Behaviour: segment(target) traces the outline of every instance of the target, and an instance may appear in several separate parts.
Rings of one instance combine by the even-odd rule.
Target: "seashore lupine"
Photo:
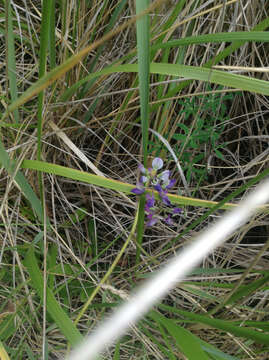
[[[142,175],[141,175],[137,184],[135,188],[131,190],[134,194],[139,195],[143,194],[146,190],[146,189],[151,187],[158,192],[159,196],[159,200],[155,199],[153,192],[146,194],[145,210],[147,218],[146,226],[150,227],[154,225],[159,221],[164,221],[167,225],[171,226],[175,225],[173,218],[183,212],[181,208],[173,208],[167,194],[169,189],[170,189],[175,185],[176,181],[175,179],[170,179],[170,170],[165,170],[158,174],[158,171],[162,169],[164,164],[161,158],[155,157],[152,162],[152,167],[147,169],[141,164],[139,164],[139,169]]]

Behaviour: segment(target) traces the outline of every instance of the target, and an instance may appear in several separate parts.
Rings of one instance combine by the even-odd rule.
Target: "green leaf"
[[[178,123],[177,126],[182,129],[184,130],[185,134],[188,134],[190,130],[186,125],[182,123]],[[184,113],[184,110],[183,111]]]
[[[158,63],[152,63],[150,67],[151,73],[155,73],[176,76],[190,78],[190,79],[203,81],[221,85],[258,93],[262,94],[269,95],[269,85],[268,81],[261,80],[251,77],[229,73],[229,72],[200,67],[172,64]]]
[[[183,142],[186,138],[186,135],[180,134],[175,133],[175,134],[172,135],[172,137],[173,139],[181,141],[182,140]]]
[[[214,150],[214,151],[216,155],[219,159],[224,160],[224,156],[223,155],[219,150],[215,149]]]
[[[202,345],[202,348],[211,356],[213,360],[237,360],[239,359],[234,357],[229,355],[224,353],[210,344],[209,344],[204,341],[200,340]]]

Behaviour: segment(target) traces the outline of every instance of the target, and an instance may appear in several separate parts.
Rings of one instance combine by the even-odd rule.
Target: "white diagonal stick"
[[[215,224],[211,226],[195,239],[191,245],[187,247],[167,264],[140,288],[134,292],[130,300],[117,309],[114,314],[100,325],[89,337],[85,339],[81,345],[74,349],[66,360],[91,360],[95,359],[97,355],[118,338],[133,324],[139,319],[157,302],[165,295],[195,267],[199,264],[204,257],[220,244],[238,228],[248,220],[258,207],[266,203],[269,198],[269,180],[267,180],[257,187],[237,208],[226,214],[219,220]]]

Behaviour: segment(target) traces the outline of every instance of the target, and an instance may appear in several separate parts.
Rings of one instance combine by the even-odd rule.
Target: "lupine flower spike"
[[[163,168],[163,159],[156,157],[152,162],[152,168],[146,169],[141,163],[138,168],[142,174],[135,188],[131,190],[134,194],[139,195],[143,194],[147,188],[153,187],[154,190],[158,191],[160,200],[158,201],[155,200],[153,192],[151,194],[147,193],[146,196],[145,210],[147,217],[147,221],[146,225],[150,227],[156,224],[159,220],[163,220],[167,225],[172,226],[174,225],[173,217],[177,216],[182,213],[182,209],[176,207],[172,209],[172,205],[169,199],[167,194],[169,189],[170,189],[175,185],[176,181],[175,179],[170,179],[170,170],[165,170],[158,175],[158,171]]]

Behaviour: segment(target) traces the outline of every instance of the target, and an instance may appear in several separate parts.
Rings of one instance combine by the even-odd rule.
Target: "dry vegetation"
[[[137,204],[136,197],[67,178],[44,173],[39,180],[36,172],[28,169],[22,171],[43,204],[52,226],[43,239],[44,228],[12,178],[2,168],[0,185],[1,207],[0,250],[0,339],[11,359],[41,359],[62,359],[66,351],[66,339],[55,324],[50,313],[45,314],[38,290],[31,280],[28,249],[35,243],[35,256],[40,272],[46,272],[47,285],[67,315],[74,323],[93,290],[105,275],[127,238],[131,229]],[[193,80],[188,82],[180,77],[152,74],[150,78],[150,110],[149,127],[167,139],[178,157],[187,178],[189,193],[195,198],[219,201],[268,167],[269,111],[268,96]],[[113,64],[131,64],[137,62],[135,25],[133,24],[93,50],[75,66],[44,90],[42,110],[41,160],[93,173],[93,164],[102,176],[135,185],[138,174],[137,165],[142,159],[138,80],[136,72],[113,72],[88,81],[69,97],[64,99],[67,90],[78,81]],[[259,328],[268,332],[268,272],[269,268],[268,215],[263,213],[254,217],[221,247],[205,259],[199,269],[167,296],[163,304],[195,313],[211,315],[218,319],[236,321],[241,325],[251,326],[251,322],[264,322]],[[194,228],[179,236],[207,210],[202,208],[186,206],[177,226],[171,228],[161,223],[145,231],[140,262],[136,263],[136,244],[131,241],[119,262],[80,318],[77,326],[83,335],[94,327],[121,299],[125,299],[133,288],[177,251],[187,244],[194,235],[221,215],[224,210],[218,210]],[[268,3],[260,0],[210,1],[182,1],[182,10],[173,19],[173,12],[180,1],[164,1],[150,13],[151,27],[151,43],[156,44],[163,35],[164,41],[219,32],[249,31],[269,17]],[[135,16],[134,1],[56,1],[55,6],[55,44],[48,44],[47,72],[66,61],[71,56]],[[10,6],[15,46],[16,78],[18,97],[39,79],[42,6],[40,1],[13,1]],[[38,159],[38,130],[40,106],[37,97],[33,97],[2,122],[1,140],[11,159]],[[120,343],[120,359],[186,359],[161,325],[149,318],[133,329],[131,336],[125,336]],[[232,357],[227,359],[267,359],[269,346],[196,322],[160,308],[160,312],[197,336]],[[201,67],[216,59],[231,43],[223,42],[177,47],[152,52],[152,61],[174,63]],[[268,71],[256,72],[241,68],[268,67],[268,43],[246,42],[215,64],[240,68],[225,70],[268,81]],[[1,107],[3,113],[12,101],[7,68],[9,61],[6,52],[8,37],[5,33],[8,15],[5,1],[0,1],[2,17],[0,24],[1,66]],[[167,148],[150,132],[150,146],[149,165],[154,156],[163,157],[177,182],[172,193],[187,195],[182,180]],[[112,352],[105,359],[116,358],[117,354]],[[181,141],[175,138],[174,134],[181,134]],[[187,134],[178,123],[188,128]],[[44,194],[40,194],[40,179]],[[240,201],[242,194],[232,201]],[[213,356],[208,359],[225,359]],[[115,10],[122,5],[118,15]],[[88,158],[87,164],[81,154]]]

